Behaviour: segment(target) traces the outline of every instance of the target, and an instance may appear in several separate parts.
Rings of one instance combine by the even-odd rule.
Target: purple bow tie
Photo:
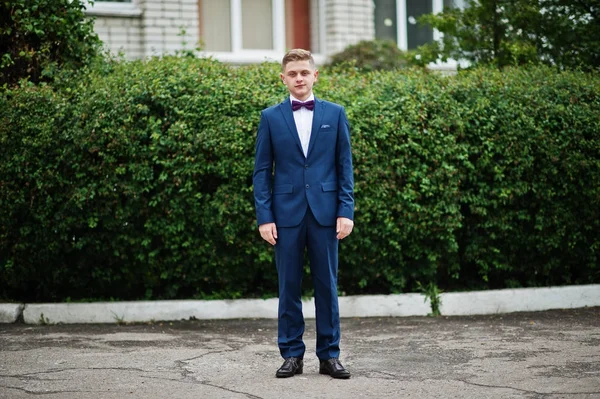
[[[296,111],[303,107],[311,111],[314,109],[314,100],[312,100],[304,102],[293,100],[292,103],[292,111]]]

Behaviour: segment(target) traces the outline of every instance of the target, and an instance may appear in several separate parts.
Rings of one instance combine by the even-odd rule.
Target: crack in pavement
[[[250,399],[262,399],[264,398],[248,393],[249,392],[238,391],[214,384],[210,383],[211,382],[205,380],[201,381],[193,377],[195,373],[191,371],[186,368],[188,362],[199,359],[208,355],[215,354],[231,352],[235,352],[237,349],[231,349],[227,350],[209,351],[200,355],[191,358],[180,360],[175,361],[176,366],[181,370],[181,374],[184,380],[179,382],[190,382],[196,384],[198,384],[220,389],[229,392],[244,395]]]
[[[49,382],[56,381],[70,381],[70,379],[66,378],[47,378],[33,377],[17,375],[0,375],[0,378],[12,378],[27,381],[51,381]]]
[[[190,362],[204,357],[208,355],[215,354],[225,353],[230,352],[234,352],[238,349],[233,348],[231,349],[226,349],[210,351],[204,353],[200,355],[185,359],[179,360],[175,360],[175,363],[178,368],[182,369],[181,373],[184,378],[193,373],[185,368],[187,362]]]
[[[514,390],[525,393],[540,395],[585,395],[600,394],[600,391],[596,392],[541,392],[519,388],[509,386],[495,385],[482,384],[468,381],[459,379],[455,380],[470,385],[488,388],[509,389]]]
[[[152,372],[136,368],[109,367],[81,367],[79,368],[73,368],[51,369],[51,370],[35,372],[22,374],[12,374],[14,375],[6,374],[0,374],[0,377],[5,377],[20,378],[46,374],[59,373],[64,371],[81,370],[108,370],[131,371],[137,371],[145,373]]]
[[[202,358],[203,357],[212,354],[216,354],[230,352],[238,350],[236,349],[223,349],[221,350],[209,351],[200,355],[192,357],[187,359],[177,360],[176,362],[184,363],[187,362]]]
[[[399,379],[399,376],[395,374],[382,371],[377,371],[375,370],[371,372],[377,375],[379,374],[384,376],[386,377],[381,377],[365,375],[366,378],[371,379],[378,379],[380,378],[388,380],[395,380]]]
[[[178,369],[180,369],[181,376],[186,380],[190,375],[195,373],[185,368],[188,362],[199,359],[205,356],[212,354],[216,354],[230,352],[235,351],[235,349],[230,349],[228,350],[209,351],[200,355],[191,358],[180,360],[175,360],[175,364]],[[192,380],[196,382],[193,378]]]
[[[374,370],[373,372],[386,375],[394,377],[400,377],[397,374],[386,372],[378,370]]]
[[[53,394],[72,393],[81,393],[85,392],[88,393],[97,392],[99,391],[79,390],[68,390],[46,391],[42,392],[36,391],[32,391],[25,388],[15,387],[10,386],[0,385],[0,388],[3,388],[12,389],[24,392],[28,394],[35,395],[49,395]]]
[[[155,380],[164,381],[177,382],[187,384],[197,384],[197,381],[193,381],[178,379],[162,377],[152,376],[140,376],[138,377],[148,379],[153,381]]]
[[[241,394],[246,396],[251,399],[262,399],[264,398],[249,393],[235,390],[229,389],[225,387],[210,383],[209,381],[200,381],[196,379],[192,378],[187,378],[183,380],[170,378],[158,377],[141,376],[141,378],[147,378],[153,380],[160,380],[165,381],[176,382],[185,384],[202,385],[208,386],[224,390],[229,392]],[[193,374],[193,372],[189,372],[189,374]]]
[[[206,381],[197,381],[202,385],[210,386],[212,387],[224,390],[230,392],[245,395],[247,398],[252,399],[263,399],[263,398],[246,392],[233,390],[228,388],[224,387],[214,384],[212,384]]]

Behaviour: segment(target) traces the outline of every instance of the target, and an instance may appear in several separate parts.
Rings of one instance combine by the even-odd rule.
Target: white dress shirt
[[[309,145],[312,127],[313,117],[313,111],[309,110],[302,106],[299,110],[293,112],[294,119],[302,147],[305,156],[306,158]],[[314,94],[311,94],[304,102],[312,100],[314,101]],[[290,95],[290,103],[295,100],[296,101],[301,101]]]

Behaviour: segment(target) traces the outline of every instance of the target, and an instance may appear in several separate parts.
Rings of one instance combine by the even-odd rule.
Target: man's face
[[[305,100],[312,94],[312,88],[318,77],[318,70],[313,68],[308,60],[302,61],[294,61],[287,63],[283,72],[280,76],[283,81],[286,85],[291,95],[301,101]]]

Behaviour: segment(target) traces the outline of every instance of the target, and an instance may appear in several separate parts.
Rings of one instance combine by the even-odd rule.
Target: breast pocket
[[[333,125],[332,125],[325,123],[326,124],[321,124],[319,131],[321,133],[331,133],[336,131],[336,127]]]

